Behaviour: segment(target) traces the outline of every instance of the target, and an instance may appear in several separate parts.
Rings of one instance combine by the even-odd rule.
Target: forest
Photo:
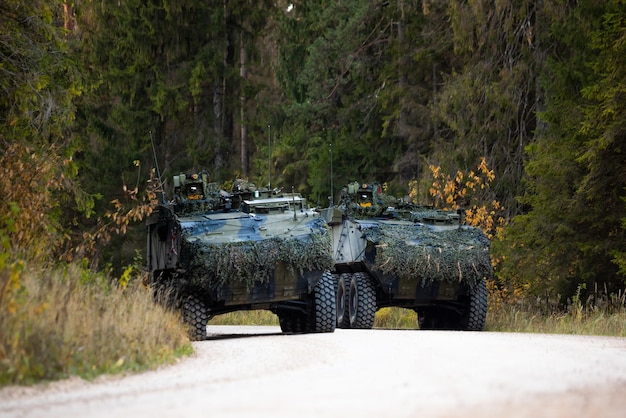
[[[626,275],[626,5],[623,0],[252,0],[0,0],[0,246],[0,270],[6,284],[23,260],[37,260],[49,266],[72,262],[124,276],[126,267],[141,262],[145,239],[144,216],[149,213],[161,181],[169,194],[173,174],[208,170],[212,180],[226,187],[239,177],[259,185],[298,190],[313,204],[325,208],[348,181],[381,182],[389,193],[439,207],[481,209],[489,222],[496,287],[534,297],[565,299],[600,288],[608,295],[624,291]]]

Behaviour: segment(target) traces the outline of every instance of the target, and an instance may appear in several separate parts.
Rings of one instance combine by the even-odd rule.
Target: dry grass
[[[72,267],[52,271],[30,266],[28,270],[9,268],[0,273],[0,384],[22,384],[36,381],[57,379],[76,374],[88,378],[98,374],[150,368],[191,352],[191,346],[178,316],[164,310],[153,302],[150,292],[141,285],[132,285],[123,290],[102,277],[93,277],[80,268]]]
[[[607,311],[603,310],[582,308],[583,309],[571,308],[567,311],[547,313],[517,306],[508,306],[497,311],[493,310],[488,311],[486,330],[502,332],[517,332],[563,334],[592,335],[600,335],[626,337],[626,309]]]
[[[216,316],[209,321],[208,325],[254,325],[277,326],[279,325],[277,316],[270,311],[264,310],[253,310],[251,311],[238,311]]]
[[[595,288],[586,293],[585,297],[581,296],[586,290],[585,285],[581,285],[574,296],[568,300],[567,306],[560,305],[558,297],[533,298],[513,292],[508,292],[489,285],[489,308],[486,324],[487,330],[502,332],[519,332],[587,335],[626,336],[626,292],[609,293],[607,289]]]
[[[374,328],[395,329],[418,329],[418,319],[415,311],[407,309],[394,307],[385,307],[387,308],[382,308],[376,312],[374,324]]]
[[[251,325],[278,326],[278,319],[276,315],[269,311],[263,310],[255,310],[251,311],[239,311],[217,316],[213,318],[209,321],[209,325]],[[376,313],[375,322],[374,327],[394,329],[417,328],[417,316],[414,311],[398,308],[383,308]]]
[[[278,320],[276,315],[271,312],[262,310],[255,311],[244,311],[234,312],[218,316],[209,321],[209,325],[274,325],[278,326]],[[383,308],[376,312],[374,328],[399,329],[417,329],[417,315],[414,311],[400,308]]]

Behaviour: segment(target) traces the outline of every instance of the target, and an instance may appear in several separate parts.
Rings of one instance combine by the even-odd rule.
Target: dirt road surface
[[[281,335],[279,327],[209,326],[209,340],[194,343],[195,354],[172,366],[133,375],[104,377],[89,382],[77,378],[33,387],[10,387],[0,390],[0,417],[134,417],[330,417],[626,417],[626,339],[622,338],[476,332],[450,332],[395,330],[338,330],[331,334]]]

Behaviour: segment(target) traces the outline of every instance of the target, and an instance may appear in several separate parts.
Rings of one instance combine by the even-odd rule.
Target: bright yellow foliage
[[[439,165],[430,165],[429,167],[433,180],[429,192],[430,196],[434,198],[435,206],[445,210],[452,210],[465,209],[465,224],[481,228],[489,238],[493,239],[506,223],[506,219],[500,215],[504,210],[500,203],[492,197],[488,188],[495,178],[494,171],[489,169],[485,158],[483,156],[476,171],[471,170],[467,173],[460,170],[453,174],[444,173]],[[418,195],[415,189],[417,182],[410,182],[410,198],[414,198]]]

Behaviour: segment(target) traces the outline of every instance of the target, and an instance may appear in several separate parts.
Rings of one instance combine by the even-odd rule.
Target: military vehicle
[[[191,175],[181,174],[173,177],[174,197],[170,202],[160,204],[147,221],[147,258],[150,281],[158,300],[181,310],[183,319],[188,325],[190,338],[194,340],[206,339],[206,322],[213,316],[233,311],[261,309],[269,310],[277,315],[283,332],[333,332],[336,326],[335,283],[330,271],[332,267],[330,230],[319,214],[309,208],[305,199],[298,193],[283,193],[279,190],[260,189],[243,180],[235,180],[231,192],[226,192],[210,181],[208,173],[202,172]]]
[[[343,189],[339,204],[321,211],[332,230],[334,267],[333,273],[337,283],[337,326],[341,328],[369,328],[373,327],[376,310],[385,307],[400,307],[417,311],[419,329],[483,330],[487,309],[486,279],[492,275],[488,239],[481,230],[463,224],[463,212],[456,213],[413,204],[384,194],[380,184],[361,184],[353,182]]]

